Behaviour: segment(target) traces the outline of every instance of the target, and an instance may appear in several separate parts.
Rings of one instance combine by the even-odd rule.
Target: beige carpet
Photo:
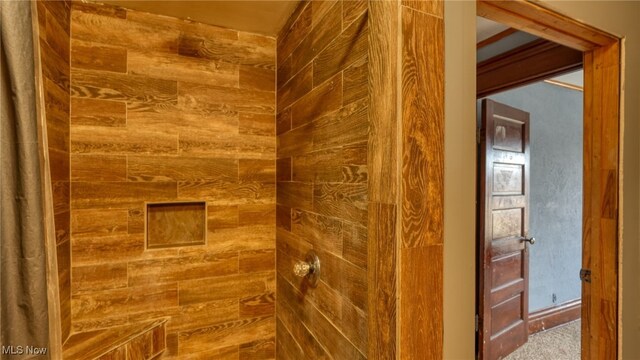
[[[580,319],[579,320],[545,331],[530,336],[527,343],[503,360],[580,360]]]

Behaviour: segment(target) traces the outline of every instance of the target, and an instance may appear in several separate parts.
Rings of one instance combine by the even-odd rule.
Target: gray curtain
[[[29,354],[30,347],[48,348],[49,334],[46,271],[45,229],[43,219],[43,200],[38,143],[34,65],[34,57],[31,9],[30,1],[0,1],[1,54],[0,121],[0,169],[1,173],[0,188],[0,226],[0,265],[1,310],[0,314],[2,359],[49,359],[45,356]]]

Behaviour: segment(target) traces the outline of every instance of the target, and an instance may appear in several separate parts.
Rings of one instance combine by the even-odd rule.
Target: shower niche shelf
[[[206,244],[207,228],[207,217],[206,202],[202,201],[195,202],[162,202],[146,203],[145,210],[145,225],[146,243],[148,249],[154,249],[181,246],[202,245]]]

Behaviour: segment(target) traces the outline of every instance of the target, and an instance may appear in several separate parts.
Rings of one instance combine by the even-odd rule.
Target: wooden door
[[[483,100],[480,139],[480,174],[479,193],[480,205],[478,262],[479,276],[479,350],[481,359],[500,359],[512,352],[525,343],[528,337],[528,262],[529,184],[529,113],[489,100]]]

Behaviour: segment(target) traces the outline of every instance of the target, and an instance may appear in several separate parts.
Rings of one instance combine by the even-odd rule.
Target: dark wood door
[[[529,163],[529,113],[489,100],[483,100],[480,137],[479,230],[478,266],[479,272],[479,344],[480,358],[490,360],[503,358],[524,344],[528,338],[528,266],[529,180],[530,174]]]

